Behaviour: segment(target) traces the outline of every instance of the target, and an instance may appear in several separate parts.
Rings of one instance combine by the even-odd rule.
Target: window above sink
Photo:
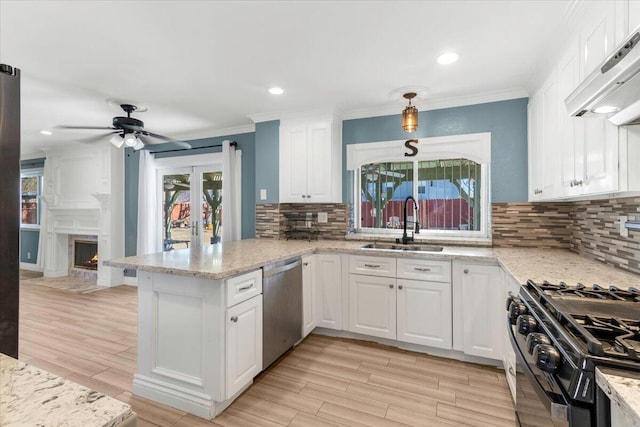
[[[416,217],[412,201],[407,207],[407,224],[404,223],[404,200],[411,195],[418,203],[417,218],[421,234],[415,235],[416,240],[465,240],[486,241],[490,239],[489,214],[490,205],[489,194],[490,133],[462,135],[405,141],[393,141],[347,145],[347,169],[353,172],[353,196],[354,226],[356,234],[386,237],[401,237],[405,226],[409,235],[415,227]]]

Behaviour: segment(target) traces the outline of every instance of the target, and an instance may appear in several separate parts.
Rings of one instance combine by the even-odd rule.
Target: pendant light
[[[404,93],[403,97],[409,101],[409,105],[403,110],[402,115],[402,127],[405,132],[413,132],[417,129],[418,125],[418,111],[416,107],[411,105],[411,100],[418,95],[414,92]]]

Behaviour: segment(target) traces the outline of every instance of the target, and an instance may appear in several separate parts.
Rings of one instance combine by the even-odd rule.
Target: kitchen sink
[[[427,252],[440,252],[444,250],[442,246],[425,245],[417,244],[409,245],[405,245],[398,243],[384,243],[376,242],[362,246],[362,249],[370,249],[387,250],[404,251]]]

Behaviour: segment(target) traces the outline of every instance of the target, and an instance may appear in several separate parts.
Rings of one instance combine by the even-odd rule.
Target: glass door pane
[[[211,168],[198,168],[197,174],[200,178],[200,188],[198,193],[200,196],[198,203],[200,208],[201,226],[201,230],[198,234],[200,238],[198,244],[202,246],[213,244],[220,243],[222,239],[222,171],[212,171]]]
[[[178,170],[166,171],[161,172],[161,184],[162,234],[163,250],[168,251],[174,249],[179,249],[188,248],[191,243],[192,234],[191,229],[192,224],[191,207],[191,168]]]

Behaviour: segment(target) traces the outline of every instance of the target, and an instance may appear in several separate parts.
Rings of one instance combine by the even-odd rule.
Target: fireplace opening
[[[74,268],[77,268],[89,270],[98,270],[98,244],[94,241],[88,241],[76,240],[74,243]]]

